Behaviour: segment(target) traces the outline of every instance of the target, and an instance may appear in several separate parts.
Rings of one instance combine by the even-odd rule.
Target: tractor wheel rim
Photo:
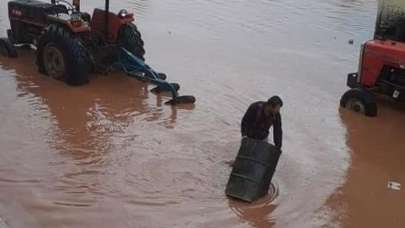
[[[352,99],[348,101],[348,108],[356,112],[363,113],[365,113],[365,108],[364,104],[360,101],[356,99]]]
[[[64,77],[65,71],[65,65],[63,55],[61,51],[55,47],[51,46],[47,46],[44,51],[44,63],[46,70],[46,71],[49,75],[50,76],[56,79],[61,79]]]

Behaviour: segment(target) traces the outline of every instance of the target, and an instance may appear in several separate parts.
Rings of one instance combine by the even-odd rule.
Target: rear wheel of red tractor
[[[345,93],[342,97],[340,101],[340,106],[363,114],[370,117],[374,117],[377,116],[377,106],[374,95],[367,91],[367,90],[360,88],[353,88],[355,89],[351,89]]]
[[[144,56],[145,54],[144,43],[142,39],[141,34],[137,28],[137,26],[131,23],[131,24],[124,25],[120,28],[119,35],[119,43],[126,49],[134,55],[139,58],[145,61]]]
[[[76,37],[68,30],[61,25],[53,24],[48,27],[43,35],[39,39],[37,51],[37,64],[40,72],[48,75],[58,80],[62,80],[71,85],[82,85],[88,83],[88,76],[91,64],[86,50],[82,44],[79,38]]]

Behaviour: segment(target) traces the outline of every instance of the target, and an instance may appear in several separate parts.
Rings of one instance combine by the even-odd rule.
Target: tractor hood
[[[378,6],[377,23],[376,21],[375,39],[389,39],[397,41],[405,42],[405,0],[379,0]]]

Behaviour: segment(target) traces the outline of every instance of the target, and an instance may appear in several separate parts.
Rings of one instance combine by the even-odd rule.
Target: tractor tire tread
[[[90,69],[90,60],[87,51],[79,38],[74,36],[72,33],[62,26],[55,24],[51,24],[45,31],[43,35],[39,38],[37,53],[37,58],[36,62],[40,72],[45,74],[46,72],[43,60],[43,50],[46,45],[52,42],[57,48],[61,50],[64,56],[65,64],[65,72],[64,81],[68,84],[74,86],[82,85],[88,83],[89,80],[88,77]]]

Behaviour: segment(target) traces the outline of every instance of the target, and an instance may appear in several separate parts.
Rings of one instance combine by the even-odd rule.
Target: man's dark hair
[[[281,107],[283,106],[283,102],[281,98],[278,96],[274,96],[272,97],[269,99],[268,99],[267,103],[273,107],[279,106]]]

